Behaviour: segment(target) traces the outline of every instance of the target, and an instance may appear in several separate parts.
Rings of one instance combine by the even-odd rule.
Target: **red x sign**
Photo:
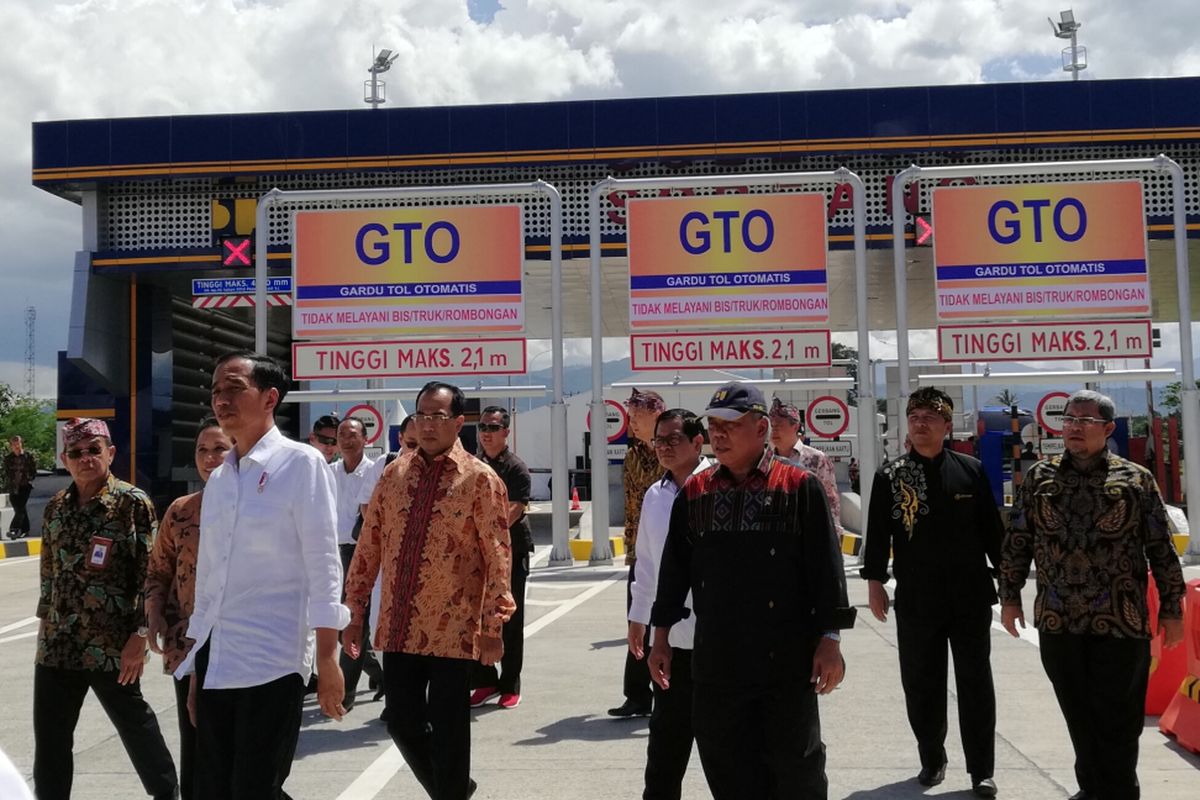
[[[251,253],[252,237],[242,236],[240,237],[227,237],[221,239],[221,247],[222,265],[228,267],[252,266]]]

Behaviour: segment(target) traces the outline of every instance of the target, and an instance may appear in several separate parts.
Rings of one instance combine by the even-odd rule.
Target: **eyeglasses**
[[[945,417],[939,415],[919,414],[911,414],[906,417],[910,424],[919,424],[932,426],[946,423]]]
[[[99,446],[93,445],[86,448],[75,448],[64,451],[66,456],[69,460],[77,460],[85,456],[96,457],[100,456],[104,449]]]
[[[505,426],[498,423],[478,423],[478,429],[482,432],[494,433],[506,429]]]
[[[1089,416],[1083,416],[1063,415],[1060,420],[1064,426],[1077,426],[1081,427],[1093,424],[1103,424],[1109,422],[1106,419]]]
[[[448,421],[453,418],[448,415],[440,413],[434,414],[414,413],[409,416],[415,424],[434,423],[442,423]]]
[[[665,448],[677,446],[687,440],[686,435],[676,432],[664,437],[654,437],[652,440],[652,445],[657,448],[660,447]]]
[[[318,443],[329,446],[333,446],[338,444],[338,439],[335,437],[326,436],[314,433],[313,437]]]

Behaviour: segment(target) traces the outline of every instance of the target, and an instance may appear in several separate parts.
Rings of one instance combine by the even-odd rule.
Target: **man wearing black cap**
[[[664,691],[670,688],[672,653],[667,633],[684,617],[687,592],[692,590],[696,624],[692,661],[694,733],[713,800],[776,798],[823,800],[828,790],[816,695],[832,692],[845,675],[838,630],[853,626],[854,612],[847,599],[842,557],[822,487],[813,474],[776,456],[765,446],[769,427],[766,402],[757,387],[735,383],[720,387],[706,407],[712,448],[719,464],[690,476],[672,507],[651,622],[655,629],[650,675]]]
[[[877,470],[869,502],[863,574],[868,581],[871,613],[884,622],[890,605],[886,588],[889,552],[894,552],[893,572],[896,582],[897,637],[901,675],[910,725],[917,740],[921,767],[917,780],[925,787],[943,782],[947,760],[944,744],[947,731],[947,644],[953,650],[962,742],[974,793],[981,797],[995,797],[994,769],[995,697],[990,665],[991,606],[998,601],[992,574],[998,566],[1003,529],[990,486],[979,460],[942,447],[952,430],[953,401],[943,392],[930,386],[912,392],[906,410],[911,449]]]

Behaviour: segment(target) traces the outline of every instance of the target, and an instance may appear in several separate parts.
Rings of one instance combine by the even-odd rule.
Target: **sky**
[[[359,108],[373,48],[392,48],[399,57],[386,77],[389,107],[770,91],[1067,79],[1060,66],[1061,41],[1052,37],[1047,20],[1067,5],[1027,0],[840,0],[503,0],[2,0],[0,14],[5,43],[0,56],[0,236],[0,380],[24,390],[25,306],[36,306],[37,395],[54,395],[55,353],[66,346],[73,253],[80,245],[79,207],[31,187],[31,121],[57,119]],[[1193,0],[1156,0],[1151,4],[1097,0],[1073,6],[1090,63],[1083,79],[1200,75],[1200,5]]]

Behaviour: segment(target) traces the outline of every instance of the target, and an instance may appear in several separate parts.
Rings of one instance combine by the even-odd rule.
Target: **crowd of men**
[[[508,446],[509,411],[489,406],[480,414],[478,454],[462,445],[467,399],[455,385],[430,381],[418,394],[396,457],[369,459],[362,422],[321,416],[306,445],[286,439],[274,422],[290,382],[278,361],[246,350],[221,357],[212,373],[212,417],[199,425],[194,458],[204,489],[174,501],[159,524],[148,495],[110,472],[116,450],[104,421],[78,418],[65,426],[63,458],[73,482],[50,501],[44,516],[38,644],[34,679],[35,789],[41,800],[71,796],[73,732],[85,694],[93,691],[119,734],[148,796],[213,800],[283,798],[298,740],[305,694],[315,690],[322,712],[338,721],[353,709],[362,672],[383,699],[387,730],[418,782],[433,800],[466,800],[478,790],[470,770],[470,708],[494,701],[507,710],[520,705],[525,593],[533,542],[525,515],[532,490],[529,470]],[[635,391],[628,402],[633,436],[625,468],[628,648],[623,701],[610,715],[650,718],[643,798],[679,798],[694,743],[713,799],[827,797],[828,788],[818,700],[839,686],[846,672],[840,633],[854,625],[840,543],[839,492],[829,459],[801,442],[799,410],[744,383],[719,388],[700,412],[666,407],[661,395]],[[913,392],[906,408],[911,448],[879,469],[869,501],[863,569],[872,614],[883,622],[895,607],[901,678],[923,787],[946,780],[947,651],[953,652],[965,765],[975,796],[994,797],[996,703],[990,668],[991,605],[1001,602],[1003,626],[1015,636],[1025,623],[1021,592],[1032,562],[1037,566],[1035,611],[1043,664],[1055,691],[1076,753],[1077,799],[1138,799],[1137,748],[1149,660],[1146,564],[1157,582],[1166,646],[1181,642],[1183,580],[1150,473],[1105,449],[1115,414],[1111,400],[1092,391],[1071,396],[1064,417],[1066,455],[1034,464],[1021,484],[1007,535],[979,461],[943,447],[951,431],[952,401],[936,388]],[[175,681],[181,746],[178,770],[139,684],[149,649]]]

